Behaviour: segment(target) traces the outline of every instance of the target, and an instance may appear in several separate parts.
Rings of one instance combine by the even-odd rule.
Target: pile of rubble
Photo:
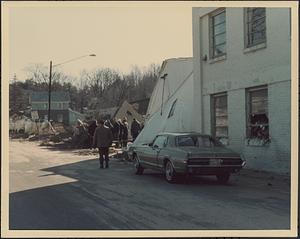
[[[84,122],[78,119],[76,126],[67,126],[61,123],[45,121],[41,122],[39,121],[35,121],[25,116],[16,116],[10,118],[10,138],[22,138],[31,141],[41,141],[40,146],[54,147],[58,149],[74,149],[79,151],[75,151],[80,155],[93,155],[98,154],[98,149],[92,149],[93,133],[96,127],[95,121],[88,122]],[[112,147],[110,147],[110,156],[116,158],[124,158],[124,153],[122,148],[117,147],[117,143],[113,143]]]
[[[72,137],[72,129],[66,127],[61,123],[52,123],[48,121],[35,121],[23,115],[22,116],[14,115],[10,117],[9,128],[9,134],[11,138],[24,138],[31,141],[36,140],[48,141],[47,140],[54,142],[60,142],[66,138]]]

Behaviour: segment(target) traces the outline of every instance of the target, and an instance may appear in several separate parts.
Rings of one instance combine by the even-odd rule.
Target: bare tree
[[[39,63],[35,64],[32,64],[25,68],[25,71],[26,69],[29,80],[33,81],[35,85],[38,85],[40,90],[46,90],[48,89],[49,79],[49,67]],[[52,89],[55,90],[60,90],[62,84],[69,82],[69,77],[59,70],[54,68],[53,67],[52,78]]]
[[[48,69],[45,65],[38,63],[30,65],[29,66],[25,68],[26,73],[27,71],[28,78],[32,80],[38,84],[47,83],[48,83],[49,79],[49,77],[47,73],[47,69]]]

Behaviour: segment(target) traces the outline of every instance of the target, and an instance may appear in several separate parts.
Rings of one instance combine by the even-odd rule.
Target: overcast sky
[[[52,2],[42,5],[33,5],[23,2],[9,9],[9,49],[10,79],[15,73],[20,81],[27,76],[24,68],[32,64],[39,63],[49,66],[50,59],[56,65],[67,60],[88,54],[96,54],[96,57],[87,57],[71,62],[60,67],[66,74],[77,76],[84,69],[91,70],[100,67],[110,67],[126,73],[131,69],[132,65],[147,66],[151,63],[161,64],[163,60],[168,58],[192,56],[192,3],[161,3],[157,2],[153,3],[133,3],[129,2],[121,3],[108,3],[94,2],[88,5],[81,2],[74,2],[69,5],[62,5],[62,2]]]

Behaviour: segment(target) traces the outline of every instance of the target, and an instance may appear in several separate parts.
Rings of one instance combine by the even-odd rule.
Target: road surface
[[[290,189],[288,177],[266,174],[245,170],[233,176],[228,185],[219,185],[214,177],[206,177],[194,178],[187,184],[183,182],[172,184],[165,182],[163,176],[156,172],[145,170],[144,175],[137,175],[133,174],[131,163],[118,159],[111,159],[109,169],[99,169],[97,155],[83,155],[82,151],[60,150],[39,146],[38,142],[11,140],[10,145],[10,195],[9,224],[10,229],[76,229],[80,230],[87,229],[105,230],[142,229],[152,230],[157,229],[190,229],[197,230],[208,229],[212,230],[221,229],[289,229],[290,223]]]

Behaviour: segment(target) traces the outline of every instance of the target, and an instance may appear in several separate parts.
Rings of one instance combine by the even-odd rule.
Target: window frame
[[[270,131],[270,127],[269,129],[270,124],[269,115],[269,98],[268,100],[269,92],[267,84],[262,86],[247,88],[246,91],[246,138],[249,140],[262,140],[264,144],[270,141],[270,135],[269,137]],[[268,122],[266,123],[261,123],[259,124],[255,123],[251,123],[251,116],[253,113],[253,109],[252,98],[251,94],[255,92],[259,92],[262,91],[266,91],[266,98],[267,104],[266,102],[267,107],[263,113],[265,114]],[[253,127],[257,127],[260,126],[267,127],[267,136],[265,137],[253,137],[252,133],[252,129]]]
[[[250,41],[249,35],[255,33],[255,31],[249,33],[250,29],[250,23],[252,24],[250,20],[249,22],[249,10],[259,9],[257,7],[255,8],[251,7],[253,8],[244,8],[244,49],[249,49],[254,48],[258,46],[265,47],[267,42],[267,37],[266,12],[266,8],[263,8],[265,10],[264,15],[264,16],[259,19],[254,20],[256,21],[259,20],[263,18],[264,18],[264,39],[256,42],[255,43],[251,42]],[[261,31],[256,31],[259,32]],[[263,7],[259,7],[261,8]]]
[[[164,142],[161,148],[158,144],[157,146],[159,147],[156,147],[160,149],[166,147],[167,143],[167,139],[168,137],[164,135],[158,135],[158,137],[157,135],[153,141],[152,146],[155,147],[155,144],[154,144],[157,139],[160,138],[164,138]]]
[[[228,96],[227,92],[221,92],[223,93],[212,94],[211,97],[211,134],[213,137],[214,138],[220,140],[220,139],[224,139],[228,142],[223,142],[225,145],[228,144],[229,134],[229,126],[228,119],[229,121],[228,108]],[[215,129],[220,128],[221,128],[221,126],[217,127],[216,122],[216,102],[216,98],[220,98],[218,97],[226,97],[226,110],[227,124],[226,126],[227,136],[217,136],[216,134],[217,130]],[[223,128],[225,127],[224,125]]]
[[[210,14],[209,17],[209,51],[210,59],[215,59],[224,57],[227,53],[226,52],[227,34],[226,25],[226,8],[220,8]],[[215,25],[214,24],[214,18],[223,13],[225,14],[225,20],[222,22]],[[222,35],[220,34],[225,34],[225,41],[216,45],[215,44],[215,36],[218,35]],[[222,24],[223,22],[225,27],[225,31],[221,33],[216,34],[216,35],[214,34],[215,30],[215,26],[218,26]],[[219,54],[215,55],[215,47],[220,45],[224,45],[224,53]]]

